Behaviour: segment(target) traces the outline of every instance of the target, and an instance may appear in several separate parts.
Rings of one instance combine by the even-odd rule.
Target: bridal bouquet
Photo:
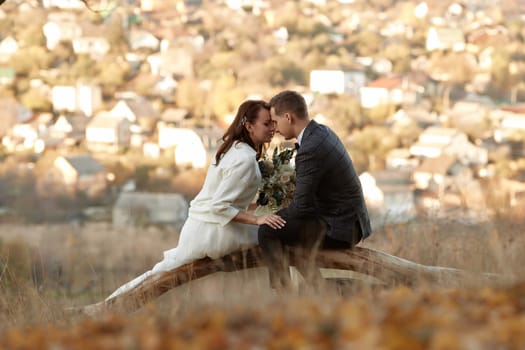
[[[259,188],[258,197],[256,203],[258,207],[256,211],[260,213],[265,212],[275,212],[282,208],[286,207],[291,201],[295,187],[295,169],[290,163],[290,159],[293,157],[295,150],[290,148],[280,149],[275,147],[271,159],[264,158],[258,162],[262,177],[262,182]]]

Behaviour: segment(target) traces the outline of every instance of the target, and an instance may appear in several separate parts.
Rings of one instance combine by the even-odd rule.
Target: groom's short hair
[[[273,107],[277,115],[281,115],[286,112],[293,113],[296,117],[300,119],[304,119],[308,118],[308,112],[306,103],[304,97],[296,91],[285,90],[272,97],[269,103],[271,107]]]

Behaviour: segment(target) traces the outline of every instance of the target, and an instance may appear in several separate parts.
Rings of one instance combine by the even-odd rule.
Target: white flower
[[[284,173],[283,175],[282,173],[279,179],[281,183],[287,184],[289,181],[290,183],[291,177],[289,173]]]
[[[282,166],[278,169],[282,172],[294,173],[295,171],[294,167],[289,164],[290,163],[286,163],[282,165],[280,165]]]

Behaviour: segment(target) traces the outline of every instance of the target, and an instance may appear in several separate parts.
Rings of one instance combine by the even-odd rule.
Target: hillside
[[[137,314],[129,316],[113,314],[90,320],[83,320],[72,326],[47,325],[8,330],[0,339],[0,347],[11,349],[252,349],[473,349],[523,349],[525,345],[523,334],[525,330],[525,283],[509,289],[458,290],[454,289],[416,289],[399,288],[380,292],[363,292],[349,299],[316,297],[276,299],[267,305],[246,305],[235,307],[203,307],[176,319],[161,316],[156,307],[151,307]]]

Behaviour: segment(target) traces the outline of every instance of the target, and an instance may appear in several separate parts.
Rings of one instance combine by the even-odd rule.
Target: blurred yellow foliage
[[[106,314],[97,319],[82,320],[69,327],[61,325],[45,325],[7,330],[0,339],[0,348],[13,349],[59,348],[68,349],[267,349],[432,349],[436,350],[477,349],[525,349],[525,297],[525,282],[511,288],[503,289],[457,289],[425,288],[411,289],[403,287],[378,292],[360,293],[348,299],[332,299],[325,297],[278,298],[268,305],[231,307],[211,306],[202,308],[175,320],[161,317],[153,307],[139,314],[129,315]]]

